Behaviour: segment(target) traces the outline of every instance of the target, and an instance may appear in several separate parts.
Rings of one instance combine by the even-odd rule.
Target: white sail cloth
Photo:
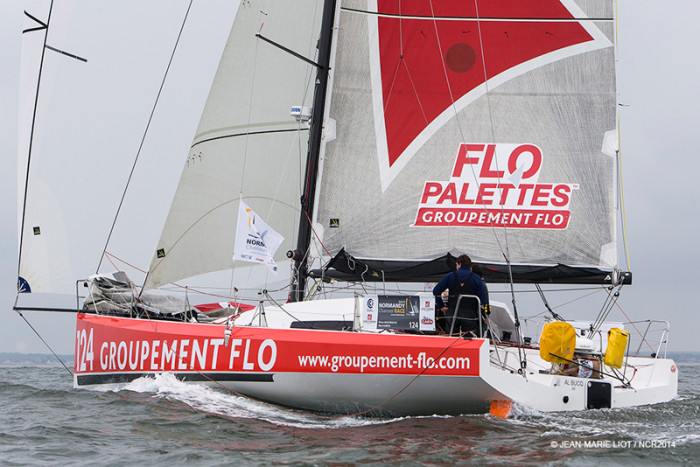
[[[257,37],[257,33],[295,52],[313,58],[316,51],[322,3],[308,0],[300,2],[273,2],[257,1],[243,2],[240,6],[180,181],[150,269],[146,287],[150,288],[207,272],[230,269],[234,248],[238,205],[242,195],[248,205],[285,238],[274,260],[279,263],[286,251],[293,248],[298,226],[302,173],[307,150],[308,128],[290,117],[292,106],[309,106],[313,95],[315,67]]]
[[[23,33],[18,190],[20,225],[25,207],[19,273],[32,293],[76,295],[76,281],[95,273],[157,95],[188,6],[161,0],[147,3],[53,2],[47,45],[85,58],[86,63],[46,48],[36,108],[36,122],[30,162],[28,158],[30,129],[45,30]],[[193,4],[172,63],[108,248],[108,252],[141,269],[146,270],[182,166],[170,162],[172,155],[180,153],[191,141],[235,13],[232,2],[218,0]],[[49,2],[32,2],[27,12],[45,22]],[[109,271],[128,267],[116,260],[114,265],[104,258],[100,270]],[[139,283],[144,275],[130,268],[129,275]],[[25,28],[38,26],[27,17]]]

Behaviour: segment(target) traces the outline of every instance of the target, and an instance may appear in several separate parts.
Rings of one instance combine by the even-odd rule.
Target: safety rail
[[[637,321],[631,321],[623,323],[629,331],[628,324],[640,334],[634,335],[630,332],[630,353],[636,343],[637,347],[633,356],[639,356],[644,344],[652,351],[652,357],[659,358],[663,349],[663,358],[666,358],[668,343],[668,338],[670,330],[670,322],[663,320],[641,320]],[[648,337],[656,335],[654,334],[659,334],[658,341],[653,344],[649,341]],[[639,325],[643,325],[647,324],[642,333]],[[639,340],[638,344],[634,341]]]

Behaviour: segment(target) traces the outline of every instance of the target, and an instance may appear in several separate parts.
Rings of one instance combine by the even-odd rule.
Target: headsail
[[[242,198],[267,224],[285,238],[275,257],[277,263],[284,259],[285,252],[293,248],[298,226],[302,170],[307,151],[308,127],[289,117],[292,106],[310,105],[314,83],[314,66],[256,37],[258,33],[270,40],[301,55],[312,58],[316,52],[322,4],[311,0],[300,2],[242,2],[238,12],[216,76],[150,269],[146,287],[150,288],[208,272],[231,269],[239,202]]]
[[[316,220],[325,248],[334,254],[344,248],[353,257],[376,260],[424,262],[452,253],[468,252],[477,263],[503,264],[505,255],[513,265],[612,268],[617,263],[615,219],[615,152],[608,149],[617,140],[613,10],[609,0],[578,2],[571,0],[480,2],[387,2],[379,0],[341,10],[331,101],[328,117],[335,121],[335,139],[326,142]]]
[[[21,113],[18,158],[19,219],[22,242],[18,272],[25,281],[25,289],[37,293],[66,294],[74,304],[76,281],[95,273],[141,138],[185,15],[186,8],[174,7],[163,13],[161,6],[134,6],[137,11],[122,4],[104,5],[87,2],[78,6],[55,4],[48,30],[34,30],[23,35]],[[165,216],[159,203],[165,193],[171,193],[175,184],[168,176],[171,169],[163,157],[188,144],[193,133],[232,20],[229,2],[212,2],[194,7],[182,35],[181,47],[176,50],[168,81],[162,91],[160,104],[166,103],[163,109],[158,107],[122,211],[109,251],[143,269],[157,238],[151,234],[153,224],[162,226]],[[29,139],[44,33],[47,37],[40,87],[36,104],[36,124],[30,162],[28,156]],[[47,22],[48,12],[35,5],[28,12],[43,22]],[[165,129],[161,112],[166,109],[179,117]],[[106,271],[125,266],[104,261],[103,267]],[[212,53],[203,53],[192,44],[206,44]],[[61,52],[77,55],[88,61],[78,60]],[[127,19],[129,30],[122,27]]]

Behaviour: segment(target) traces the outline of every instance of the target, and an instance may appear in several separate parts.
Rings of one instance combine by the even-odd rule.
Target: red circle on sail
[[[470,45],[463,43],[456,43],[447,52],[445,59],[446,65],[453,71],[457,73],[462,73],[470,70],[474,65],[476,61],[476,54],[474,50]]]

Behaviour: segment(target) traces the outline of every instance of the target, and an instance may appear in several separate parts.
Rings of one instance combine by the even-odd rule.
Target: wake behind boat
[[[611,323],[607,320],[631,274],[618,268],[617,144],[614,54],[614,13],[611,2],[546,1],[522,7],[521,2],[434,6],[431,2],[327,2],[241,3],[149,269],[107,274],[89,264],[78,266],[69,280],[50,274],[50,264],[30,253],[64,237],[66,225],[28,194],[23,212],[19,292],[70,292],[83,283],[88,294],[78,298],[75,373],[75,387],[122,384],[147,375],[169,372],[186,381],[219,386],[243,395],[291,407],[337,413],[413,414],[507,413],[512,402],[547,412],[636,406],[667,401],[676,396],[678,372],[672,360],[663,358],[668,339],[667,322]],[[515,284],[544,284],[598,285],[607,296],[595,321],[567,322],[542,300],[550,318],[527,339],[516,307],[493,301],[478,316],[479,332],[461,334],[439,324],[434,295],[423,286],[455,271],[456,256],[467,251],[481,268],[486,284],[509,284],[516,305]],[[212,293],[201,281],[220,284],[228,279],[229,288]],[[33,166],[27,165],[27,194],[34,188]],[[115,255],[104,248],[103,257],[115,263],[128,254]],[[184,291],[179,298],[163,292],[174,285]],[[204,305],[200,296],[217,296],[219,303]],[[646,328],[634,342],[628,330]],[[650,343],[650,330],[660,336],[658,343]],[[446,317],[460,320],[454,306]]]

